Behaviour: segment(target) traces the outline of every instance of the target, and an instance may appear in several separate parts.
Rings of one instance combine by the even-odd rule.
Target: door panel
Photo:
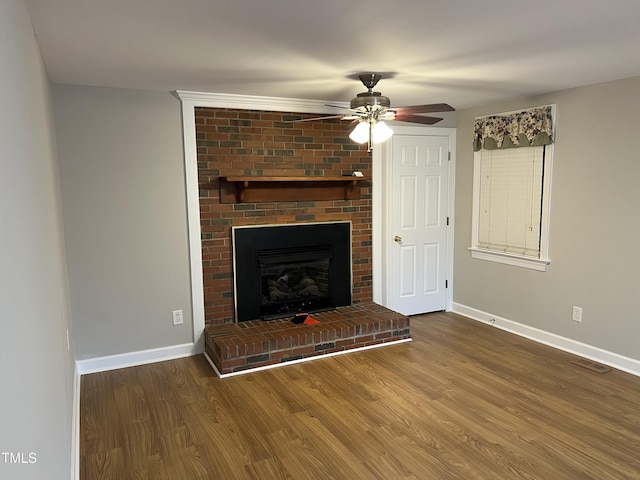
[[[414,245],[400,247],[400,297],[414,297],[416,293],[416,250]]]
[[[438,227],[440,222],[440,205],[441,187],[440,189],[441,180],[440,176],[428,175],[425,180],[425,228],[431,227],[432,228]]]
[[[418,182],[414,176],[403,176],[400,180],[400,207],[399,214],[401,218],[401,228],[405,229],[416,228],[416,211],[417,189]]]
[[[424,282],[424,294],[436,293],[438,291],[439,283],[439,276],[438,261],[440,254],[440,246],[437,244],[428,244],[424,246],[424,262],[423,266]]]

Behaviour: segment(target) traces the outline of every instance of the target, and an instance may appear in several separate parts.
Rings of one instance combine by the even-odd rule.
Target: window
[[[512,121],[500,120],[498,129],[504,137],[475,143],[481,147],[474,153],[474,182],[472,244],[470,250],[473,258],[492,261],[545,271],[548,264],[548,238],[549,194],[553,148],[550,135],[542,141],[534,135],[532,143],[526,139],[522,132],[513,137],[510,132],[517,130]],[[476,134],[478,129],[478,119],[481,123],[493,118],[491,128],[496,126],[495,118],[506,119],[515,114],[500,114],[502,115],[477,119]],[[540,128],[535,128],[536,135],[540,133]],[[484,130],[485,135],[488,127],[481,125]],[[520,116],[526,112],[515,112]]]

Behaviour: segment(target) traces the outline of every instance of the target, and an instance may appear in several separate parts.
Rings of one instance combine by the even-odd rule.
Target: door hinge
[[[446,225],[449,226],[449,217],[447,217],[446,220]]]
[[[448,280],[445,280],[445,288],[448,288]]]
[[[452,160],[451,159],[451,152],[448,152],[448,161]]]

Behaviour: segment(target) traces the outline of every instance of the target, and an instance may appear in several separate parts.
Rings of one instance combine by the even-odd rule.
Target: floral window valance
[[[523,146],[537,146],[553,144],[552,131],[552,106],[546,106],[513,113],[476,118],[474,129],[473,150],[477,151],[481,149],[502,149]]]

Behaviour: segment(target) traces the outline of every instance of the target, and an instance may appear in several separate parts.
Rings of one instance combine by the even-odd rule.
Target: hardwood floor
[[[573,356],[447,312],[411,317],[412,342],[222,379],[218,379],[202,356],[83,376],[81,390],[81,480],[114,479],[152,479],[156,480],[239,479],[387,479],[501,479],[640,479],[640,378],[615,370],[602,374],[571,364]]]

